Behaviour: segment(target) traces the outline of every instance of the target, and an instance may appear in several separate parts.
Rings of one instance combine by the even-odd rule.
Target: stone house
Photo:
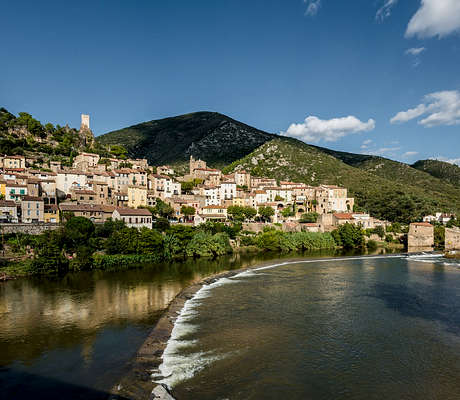
[[[174,171],[171,167],[167,165],[162,165],[164,166],[158,166],[156,170],[157,174],[160,175],[174,175]]]
[[[73,168],[78,169],[87,170],[88,168],[92,168],[97,166],[100,159],[100,157],[98,154],[90,153],[81,153],[74,158],[73,167]]]
[[[45,204],[44,207],[44,222],[47,223],[59,223],[60,221],[60,216],[58,206],[55,204]]]
[[[242,187],[247,187],[249,190],[251,187],[251,174],[243,170],[235,172],[234,177],[235,183],[236,181],[237,186]]]
[[[15,202],[14,201],[0,200],[0,221],[2,222],[6,222],[17,223],[18,221],[17,206]]]
[[[23,196],[21,200],[21,218],[23,223],[37,223],[44,222],[44,203],[43,199],[39,197],[29,196]]]
[[[75,216],[84,217],[89,219],[93,222],[98,223],[102,223],[106,221],[111,218],[115,207],[109,205],[87,204],[61,203],[59,206],[60,211],[64,213],[71,213]]]
[[[411,223],[409,227],[408,240],[408,248],[432,248],[434,245],[434,226],[427,222],[418,222],[416,223]]]
[[[120,220],[124,221],[127,226],[130,227],[140,228],[144,227],[148,228],[152,228],[152,215],[150,211],[146,209],[117,208],[113,211],[112,218],[114,220]]]
[[[3,157],[3,168],[6,169],[25,169],[26,167],[26,158],[23,156],[18,155],[8,156],[8,155]]]

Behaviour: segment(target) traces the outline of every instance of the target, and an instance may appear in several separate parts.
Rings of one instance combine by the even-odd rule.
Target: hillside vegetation
[[[210,166],[221,167],[248,154],[267,141],[272,140],[275,135],[264,132],[232,119],[224,115],[213,112],[198,112],[180,116],[150,121],[108,133],[98,137],[97,141],[105,145],[120,144],[126,148],[131,157],[140,158],[145,158],[153,165],[171,164],[175,165],[185,163],[191,155],[206,160]]]
[[[281,180],[292,180],[314,185],[321,184],[330,184],[343,186],[348,188],[350,194],[356,198],[357,208],[371,212],[376,217],[392,221],[407,222],[419,219],[424,215],[431,213],[437,210],[456,212],[460,211],[460,190],[429,175],[398,162],[374,164],[375,158],[371,157],[364,161],[354,163],[360,168],[349,165],[317,148],[294,139],[280,137],[266,143],[253,152],[239,160],[235,161],[226,168],[226,172],[242,169],[250,170],[252,174],[260,176],[271,176]]]
[[[460,167],[456,165],[450,163],[437,160],[420,160],[415,163],[411,166],[414,168],[427,173],[446,182],[450,183],[460,188]]]

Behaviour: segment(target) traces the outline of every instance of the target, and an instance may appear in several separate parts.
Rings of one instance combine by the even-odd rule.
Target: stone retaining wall
[[[38,235],[46,231],[55,230],[61,226],[58,224],[37,224],[29,223],[31,224],[23,223],[8,223],[6,224],[0,224],[0,232],[4,234],[21,233],[34,235]]]

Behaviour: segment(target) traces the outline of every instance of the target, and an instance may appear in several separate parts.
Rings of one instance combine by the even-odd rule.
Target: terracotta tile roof
[[[143,208],[138,209],[122,208],[116,208],[116,209],[121,216],[152,216],[151,212],[147,209],[141,209]]]
[[[26,195],[27,196],[23,196],[22,199],[24,201],[38,201],[42,202],[44,201],[43,198],[34,196],[30,196]]]
[[[337,213],[333,214],[335,218],[345,220],[352,220],[354,219],[353,214],[349,213]]]
[[[16,203],[13,201],[4,200],[0,200],[0,207],[16,207]]]

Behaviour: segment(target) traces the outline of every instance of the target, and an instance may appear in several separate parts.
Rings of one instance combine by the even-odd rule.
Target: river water
[[[126,372],[127,365],[152,330],[162,311],[181,290],[192,283],[217,272],[247,267],[274,257],[269,255],[235,255],[211,260],[195,260],[116,272],[80,272],[57,279],[37,278],[26,278],[0,283],[0,399],[106,399],[108,391]]]
[[[287,262],[277,261],[267,268],[249,271],[204,287],[183,308],[166,349],[160,371],[178,399],[239,399],[429,399],[460,400],[460,266],[457,262],[429,256],[389,256],[383,257]]]

